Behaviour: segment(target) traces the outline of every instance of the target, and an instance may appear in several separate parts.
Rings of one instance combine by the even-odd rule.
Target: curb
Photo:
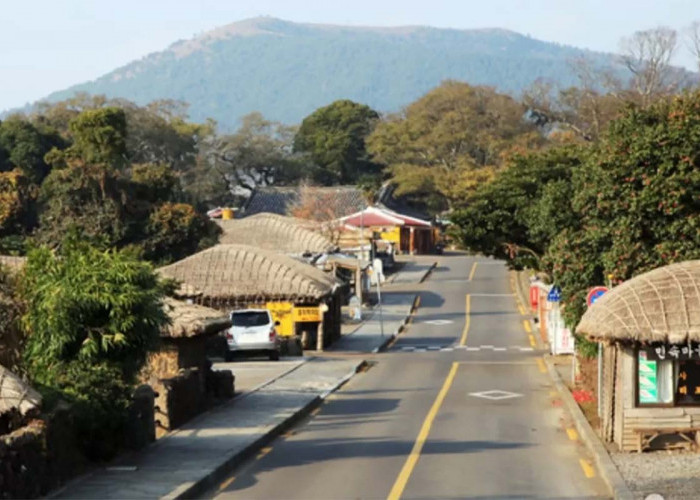
[[[549,356],[545,356],[544,359],[549,375],[561,397],[564,404],[572,418],[579,434],[594,458],[596,466],[615,499],[626,500],[634,500],[634,496],[615,465],[603,444],[589,423],[568,389],[561,379]]]
[[[302,407],[270,429],[270,430],[240,451],[229,457],[215,469],[202,478],[192,483],[183,485],[177,488],[161,498],[171,500],[196,498],[210,490],[246,460],[252,457],[263,447],[268,444],[308,415],[316,408],[321,405],[326,398],[345,384],[365,365],[366,361],[362,360],[358,362],[354,369],[350,371],[333,385],[330,389],[315,397]]]
[[[423,283],[431,274],[436,267],[437,267],[438,263],[436,260],[424,274],[418,283]]]
[[[395,332],[388,336],[386,340],[379,346],[373,349],[371,353],[375,354],[379,352],[383,352],[399,335],[405,328],[405,327],[412,317],[416,309],[419,307],[421,299],[419,294],[415,294],[411,307],[408,313],[403,320]]]

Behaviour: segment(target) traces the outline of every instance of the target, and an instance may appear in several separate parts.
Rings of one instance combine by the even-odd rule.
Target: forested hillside
[[[225,129],[234,129],[242,116],[253,111],[261,112],[266,118],[290,124],[296,123],[315,109],[341,98],[364,103],[381,112],[397,111],[446,79],[460,80],[475,85],[491,85],[500,91],[517,94],[538,79],[546,79],[567,88],[577,82],[571,62],[584,56],[596,66],[614,65],[615,57],[537,40],[501,29],[465,30],[438,29],[425,27],[371,28],[300,24],[269,18],[255,18],[221,27],[190,40],[176,42],[164,51],[152,54],[99,78],[50,95],[47,100],[58,101],[80,92],[126,98],[139,104],[166,98],[189,102],[191,119],[199,122],[212,117]]]

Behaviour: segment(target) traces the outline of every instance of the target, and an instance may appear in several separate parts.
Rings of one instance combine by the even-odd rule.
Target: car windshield
[[[253,312],[236,312],[232,313],[233,326],[238,326],[249,327],[256,326],[263,326],[269,323],[269,320],[267,312],[261,311],[257,311]]]

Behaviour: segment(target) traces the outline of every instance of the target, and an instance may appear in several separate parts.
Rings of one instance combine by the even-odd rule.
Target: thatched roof
[[[583,316],[576,329],[577,333],[586,335],[593,339],[611,341],[663,342],[675,344],[700,341],[700,259],[665,266],[637,276],[611,290],[595,302]]]
[[[169,325],[165,327],[161,333],[161,337],[178,338],[189,338],[202,335],[212,335],[230,327],[232,323],[229,316],[218,311],[210,308],[188,303],[170,298],[166,298],[164,302],[164,307],[171,321]]]
[[[220,244],[243,244],[276,252],[292,254],[319,253],[332,252],[336,247],[328,239],[318,232],[311,230],[308,224],[295,218],[271,213],[262,213],[242,219],[224,220],[217,221],[223,232],[220,238]]]
[[[23,416],[31,410],[38,407],[41,402],[41,397],[39,393],[28,385],[23,380],[13,373],[0,365],[0,415],[16,408]]]
[[[243,245],[218,245],[158,270],[160,275],[180,282],[179,296],[197,298],[197,302],[212,305],[254,300],[319,300],[333,293],[340,283],[334,278],[314,267],[284,255]]]
[[[26,257],[18,257],[12,256],[0,255],[0,267],[3,267],[14,273],[20,272],[26,263]]]

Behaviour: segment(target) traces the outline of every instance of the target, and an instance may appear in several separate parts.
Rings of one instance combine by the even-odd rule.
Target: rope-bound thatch
[[[576,329],[577,333],[587,335],[592,339],[609,341],[664,342],[674,344],[681,344],[691,341],[696,342],[700,341],[700,259],[665,266],[640,275],[611,290],[596,301],[583,316]]]
[[[242,244],[277,252],[292,254],[317,253],[333,252],[336,248],[325,236],[311,229],[309,224],[292,217],[269,213],[261,213],[242,219],[223,220],[217,221],[223,231],[219,242],[223,244]]]
[[[198,305],[188,303],[170,298],[166,298],[164,302],[164,308],[170,319],[170,324],[163,328],[161,335],[163,337],[176,338],[189,338],[202,335],[212,335],[230,327],[232,323],[228,315],[224,314],[216,310]]]
[[[26,258],[13,256],[0,255],[0,268],[4,268],[8,270],[13,273],[17,273],[22,270],[26,263]]]
[[[243,245],[217,245],[168,266],[158,269],[160,275],[180,282],[180,287],[177,293],[179,297],[195,298],[198,303],[216,306],[255,300],[288,300],[297,301],[306,300],[317,301],[333,293],[339,283],[335,278],[312,266],[284,255]]]
[[[41,397],[39,393],[28,385],[19,377],[4,367],[0,365],[0,415],[15,409],[23,416],[28,412],[39,406],[41,402]]]

